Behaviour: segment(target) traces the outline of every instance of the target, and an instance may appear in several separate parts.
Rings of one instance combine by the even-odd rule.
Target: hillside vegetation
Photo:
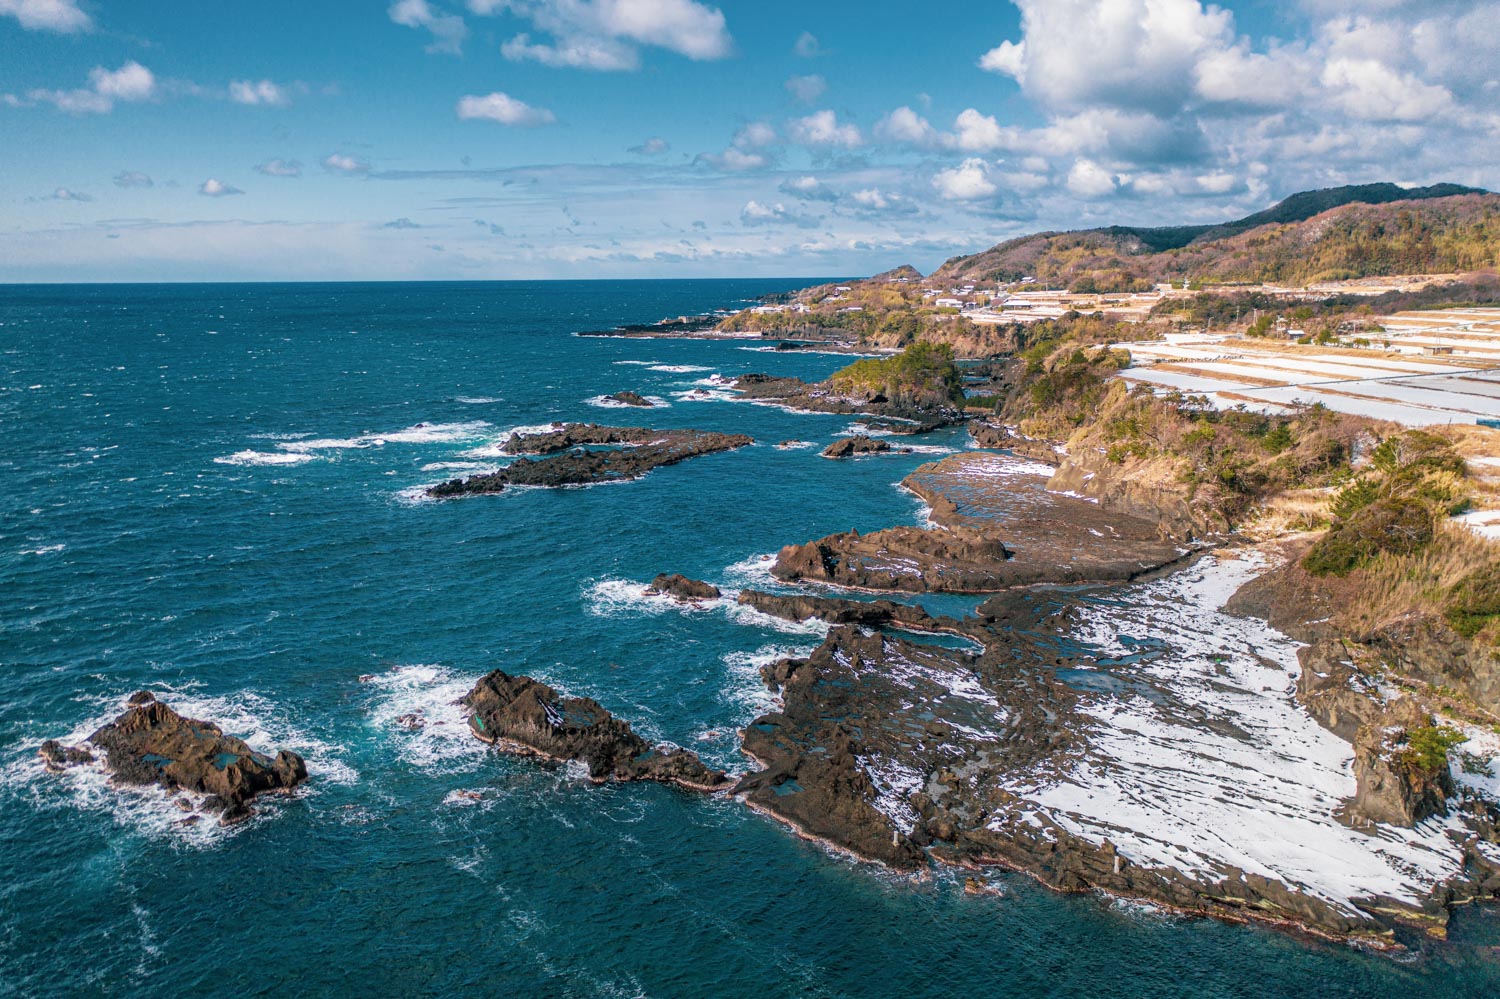
[[[949,260],[931,278],[939,284],[1014,282],[1030,275],[1042,283],[1082,292],[1143,290],[1160,281],[1191,281],[1211,284],[1264,282],[1294,284],[1396,274],[1464,272],[1493,267],[1500,261],[1500,196],[1447,185],[1407,192],[1390,184],[1298,194],[1267,211],[1218,226],[1143,229],[1124,227],[1031,235],[1012,240],[981,253]],[[1391,201],[1391,191],[1407,196]]]

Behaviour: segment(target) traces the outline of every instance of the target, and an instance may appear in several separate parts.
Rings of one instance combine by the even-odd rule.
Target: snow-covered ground
[[[1230,617],[1219,610],[1231,594],[1258,570],[1257,558],[1206,557],[1193,568],[1134,589],[1127,603],[1100,604],[1085,610],[1078,634],[1106,658],[1140,653],[1140,640],[1166,644],[1164,652],[1109,671],[1134,682],[1116,694],[1097,694],[1083,706],[1097,724],[1086,755],[1068,774],[1019,778],[1010,788],[1073,833],[1095,842],[1112,841],[1123,856],[1143,866],[1168,866],[1214,879],[1230,867],[1276,879],[1352,913],[1354,899],[1378,894],[1413,901],[1462,865],[1462,849],[1448,835],[1461,827],[1456,819],[1430,819],[1414,830],[1383,826],[1372,834],[1354,831],[1335,818],[1342,801],[1355,793],[1351,747],[1315,723],[1292,698],[1298,669],[1295,643],[1259,621]],[[1500,740],[1476,738],[1462,748],[1487,756],[1491,772],[1500,772]]]

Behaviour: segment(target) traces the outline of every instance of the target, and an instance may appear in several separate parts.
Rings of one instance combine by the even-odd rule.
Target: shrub
[[[1365,479],[1358,479],[1342,489],[1335,496],[1331,505],[1331,512],[1338,519],[1347,519],[1360,510],[1375,502],[1379,495],[1379,489],[1372,481]]]
[[[1339,521],[1309,550],[1302,564],[1313,575],[1345,575],[1380,554],[1412,555],[1431,542],[1434,532],[1434,518],[1428,508],[1418,501],[1405,498],[1392,498],[1377,501],[1357,510],[1349,518]]]
[[[1448,766],[1448,751],[1467,740],[1465,734],[1456,728],[1444,725],[1430,725],[1409,730],[1406,734],[1406,748],[1400,752],[1400,759],[1414,769],[1430,774],[1437,773]]]
[[[1453,629],[1465,638],[1472,638],[1500,616],[1500,566],[1490,565],[1471,573],[1453,586],[1449,593],[1444,612],[1444,618]]]

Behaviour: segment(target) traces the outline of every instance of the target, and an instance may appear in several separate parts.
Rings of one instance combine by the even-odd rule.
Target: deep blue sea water
[[[814,449],[775,449],[786,438],[826,444],[850,422],[727,401],[681,399],[700,380],[752,370],[821,378],[844,358],[752,352],[743,344],[576,338],[572,332],[726,306],[806,281],[51,287],[0,287],[0,995],[485,994],[596,996],[1492,996],[1500,980],[1497,917],[1464,913],[1447,952],[1402,961],[1110,901],[1053,895],[1021,877],[998,875],[999,896],[967,897],[951,872],[910,880],[837,857],[734,803],[655,786],[592,787],[572,768],[549,768],[492,753],[469,737],[450,702],[495,667],[595,697],[650,737],[675,741],[738,770],[735,730],[766,706],[755,663],[818,638],[716,609],[685,613],[631,599],[638,586],[665,569],[740,587],[761,577],[764,553],[832,531],[913,522],[919,507],[893,484],[932,453],[828,463]],[[45,737],[84,737],[142,687],[259,745],[303,752],[314,775],[306,790],[230,830],[179,827],[180,813],[157,791],[118,794],[89,774],[45,775],[33,754]],[[562,419],[747,431],[760,445],[663,469],[631,484],[432,502],[414,500],[418,487],[486,466],[509,430]],[[626,388],[663,398],[670,409],[605,411],[586,400]],[[428,724],[413,732],[396,720],[417,711]],[[958,432],[926,443],[962,448]]]

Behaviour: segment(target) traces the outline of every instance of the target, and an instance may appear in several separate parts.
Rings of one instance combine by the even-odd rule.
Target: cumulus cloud
[[[813,74],[804,76],[794,75],[787,79],[784,85],[786,90],[798,101],[805,104],[810,104],[816,101],[827,89],[827,81],[820,75]]]
[[[257,81],[232,81],[229,86],[229,98],[236,103],[247,105],[283,106],[290,103],[290,98],[285,88],[268,79]]]
[[[534,127],[554,123],[557,117],[549,110],[535,107],[501,92],[495,92],[484,96],[468,95],[461,98],[456,107],[457,116],[464,120],[488,120],[509,126]]]
[[[101,114],[110,112],[117,102],[139,102],[149,100],[157,94],[156,79],[150,70],[132,59],[115,71],[96,66],[89,74],[89,87],[70,90],[56,90],[34,89],[26,95],[32,102],[49,103],[66,112],[76,114],[96,113]]]
[[[222,182],[214,178],[210,178],[201,183],[198,194],[214,198],[244,194],[242,190]]]
[[[1066,182],[1068,189],[1083,198],[1095,198],[1114,193],[1118,188],[1118,183],[1115,177],[1097,163],[1087,159],[1080,159],[1074,163],[1068,174]]]
[[[922,147],[932,146],[938,144],[938,133],[928,121],[910,107],[903,106],[894,110],[879,121],[874,130],[877,137],[886,141]]]
[[[137,171],[124,171],[114,176],[113,182],[117,187],[126,188],[150,188],[154,186],[153,179],[145,173]]]
[[[255,166],[257,172],[267,176],[287,178],[293,178],[300,177],[302,173],[302,164],[295,160],[285,160],[277,158],[265,161]]]
[[[0,16],[16,18],[21,27],[30,30],[72,33],[90,30],[93,26],[92,20],[78,5],[77,0],[0,0]]]
[[[803,200],[832,202],[838,199],[838,194],[813,175],[806,175],[798,177],[789,178],[781,183],[778,188],[780,192]]]
[[[855,148],[863,144],[864,138],[857,126],[849,123],[840,124],[833,110],[822,110],[788,123],[788,134],[793,141],[814,148]]]
[[[793,53],[802,58],[814,58],[822,54],[821,46],[817,37],[808,31],[803,31],[796,40],[793,47]]]
[[[643,156],[658,156],[667,153],[671,147],[667,140],[658,136],[653,136],[638,145],[630,147],[626,151]]]
[[[468,30],[463,18],[457,15],[438,14],[427,0],[397,0],[388,7],[388,15],[394,23],[408,27],[427,30],[432,36],[432,40],[425,50],[432,53],[460,54]]]
[[[916,204],[901,194],[874,187],[854,191],[848,196],[847,202],[858,216],[866,217],[905,215],[915,214],[920,210]]]
[[[943,199],[954,201],[974,201],[991,197],[997,192],[998,188],[990,179],[990,165],[980,158],[968,158],[956,167],[940,171],[933,178],[932,184]]]
[[[469,10],[481,15],[505,12],[530,22],[534,29],[550,37],[550,41],[533,41],[530,33],[520,33],[502,45],[502,55],[514,61],[531,60],[550,66],[608,71],[634,70],[640,66],[640,47],[658,47],[700,62],[726,58],[734,49],[722,11],[694,0],[469,0]]]
[[[1341,58],[1329,62],[1321,74],[1321,82],[1333,91],[1336,102],[1354,118],[1372,121],[1416,122],[1430,119],[1449,112],[1454,104],[1451,93],[1442,86],[1424,83],[1411,73],[1401,73],[1377,60]]]
[[[330,172],[346,175],[360,175],[368,173],[371,166],[366,162],[356,157],[343,154],[330,154],[321,161],[324,168]]]
[[[89,195],[85,193],[74,191],[65,187],[58,187],[52,194],[48,196],[47,200],[78,202],[92,202],[94,199]]]
[[[769,165],[774,157],[770,148],[780,141],[776,129],[767,122],[757,121],[745,124],[738,129],[729,148],[718,154],[700,154],[697,159],[721,170],[733,172],[759,169]]]
[[[776,225],[793,225],[804,228],[812,228],[818,224],[818,219],[806,214],[788,210],[783,203],[765,204],[755,200],[749,200],[743,207],[740,214],[741,224],[745,226]]]

